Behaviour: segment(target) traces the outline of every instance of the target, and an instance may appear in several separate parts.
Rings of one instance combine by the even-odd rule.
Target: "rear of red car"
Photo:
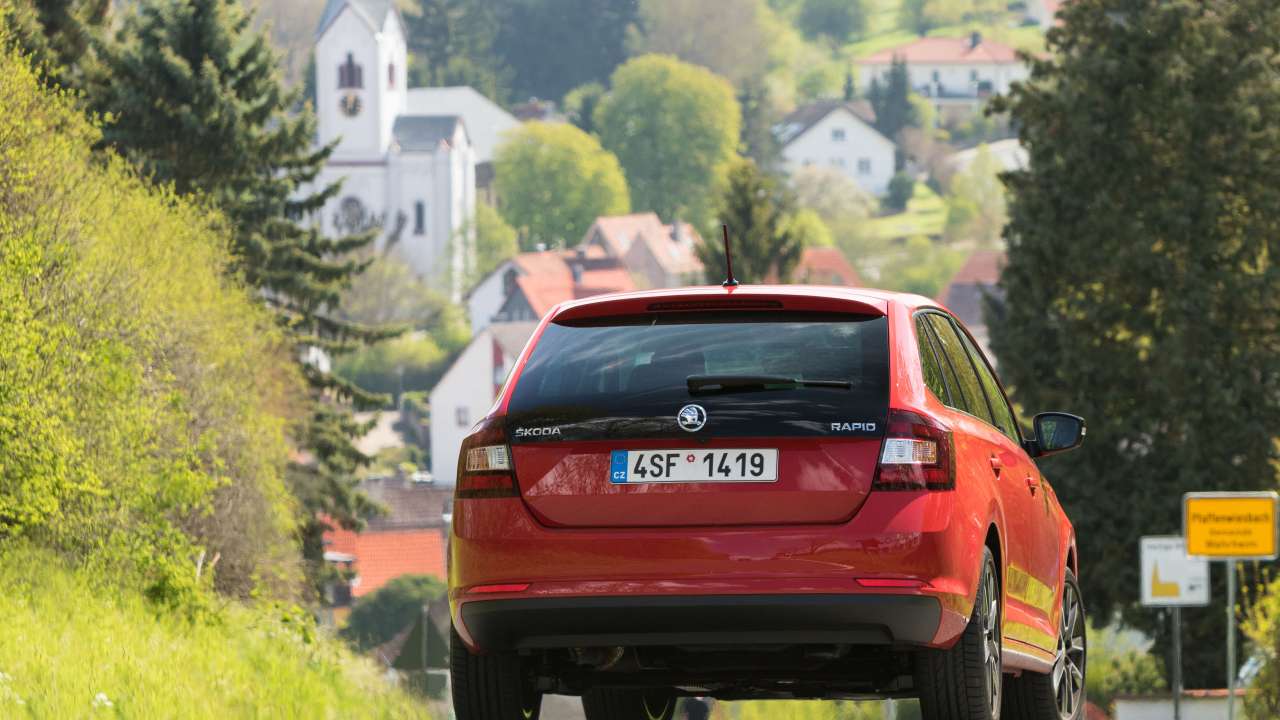
[[[580,693],[601,682],[667,683],[728,697],[892,695],[902,689],[904,648],[948,645],[963,626],[974,584],[971,529],[950,523],[955,477],[953,442],[947,430],[895,403],[895,313],[905,312],[884,299],[848,292],[740,290],[637,294],[571,305],[552,313],[526,349],[494,409],[462,446],[451,548],[450,591],[455,627],[471,650],[536,657],[543,691]],[[844,663],[843,680],[819,677]]]

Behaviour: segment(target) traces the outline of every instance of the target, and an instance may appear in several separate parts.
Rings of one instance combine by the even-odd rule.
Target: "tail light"
[[[891,409],[889,415],[880,457],[872,487],[881,490],[952,490],[955,486],[955,465],[952,433],[935,421],[912,412]]]
[[[463,441],[460,452],[455,498],[463,499],[518,497],[518,490],[515,482],[510,447],[500,419],[486,419]]]

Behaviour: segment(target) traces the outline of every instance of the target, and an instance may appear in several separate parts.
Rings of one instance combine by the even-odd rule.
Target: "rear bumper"
[[[919,595],[804,594],[800,595],[745,595],[594,597],[481,600],[463,603],[460,612],[462,623],[476,645],[488,651],[576,647],[728,645],[757,644],[841,644],[926,646],[934,639],[943,613],[937,598]]]

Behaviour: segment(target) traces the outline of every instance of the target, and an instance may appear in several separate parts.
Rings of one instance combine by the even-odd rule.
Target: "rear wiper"
[[[765,375],[693,375],[686,378],[689,393],[726,392],[737,390],[765,390],[788,389],[802,387],[850,389],[853,384],[847,380],[804,380],[785,376]]]

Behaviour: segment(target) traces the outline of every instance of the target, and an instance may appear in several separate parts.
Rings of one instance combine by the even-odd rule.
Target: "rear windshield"
[[[510,421],[524,425],[561,425],[560,438],[593,436],[605,429],[597,421],[608,421],[609,429],[634,435],[679,432],[673,417],[687,403],[700,403],[714,420],[706,426],[720,435],[785,434],[831,434],[831,423],[881,423],[888,404],[887,321],[883,316],[742,313],[670,314],[569,325],[552,323],[545,329],[515,386],[508,409]],[[785,377],[799,381],[848,381],[848,387],[744,387],[691,393],[686,378],[697,375]]]

